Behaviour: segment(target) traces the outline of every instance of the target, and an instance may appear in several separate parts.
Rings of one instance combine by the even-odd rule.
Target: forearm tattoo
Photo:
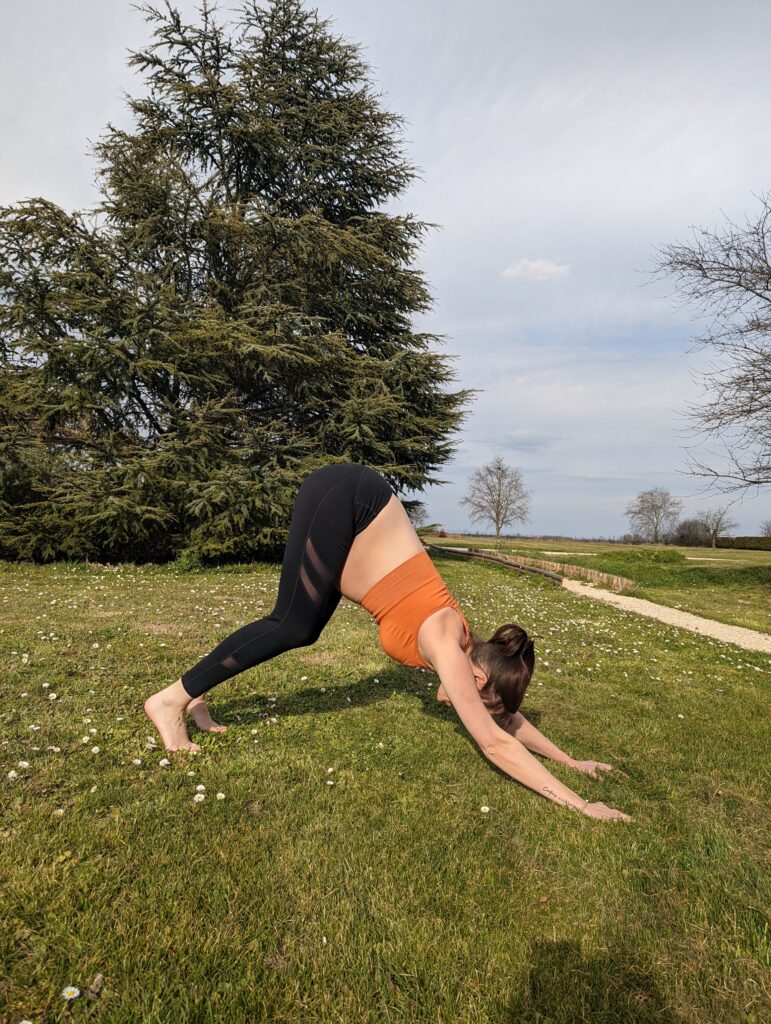
[[[550,787],[546,786],[543,789],[544,794],[551,798],[556,802],[571,809],[571,810],[580,811],[580,808],[572,804],[565,798],[557,795]]]

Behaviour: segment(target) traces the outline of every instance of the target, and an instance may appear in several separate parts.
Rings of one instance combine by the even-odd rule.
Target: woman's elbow
[[[491,760],[501,752],[502,745],[510,741],[512,737],[497,725],[491,721],[491,730],[486,730],[479,743],[480,749],[484,756]]]

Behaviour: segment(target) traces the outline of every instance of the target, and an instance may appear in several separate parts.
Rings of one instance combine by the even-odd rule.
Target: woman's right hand
[[[632,817],[619,810],[609,807],[601,802],[595,802],[593,803],[587,803],[582,809],[582,813],[593,818],[608,820],[620,820],[631,821]]]

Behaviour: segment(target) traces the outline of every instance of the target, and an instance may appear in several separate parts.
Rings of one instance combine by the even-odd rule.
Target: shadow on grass
[[[363,707],[389,699],[394,692],[418,697],[425,713],[453,724],[466,736],[466,731],[455,712],[435,698],[436,677],[421,674],[417,679],[405,679],[403,673],[386,671],[379,674],[377,683],[370,677],[362,678],[353,683],[344,683],[339,686],[327,687],[325,692],[318,686],[308,686],[303,690],[278,696],[267,705],[267,697],[259,695],[252,697],[232,697],[228,700],[216,699],[219,693],[213,689],[212,709],[217,708],[217,716],[224,722],[237,721],[245,725],[261,721],[267,709],[271,715],[319,715]],[[525,717],[533,725],[538,726],[541,716],[540,712],[528,709]],[[426,678],[431,679],[433,686],[429,690],[424,682]]]
[[[235,722],[245,725],[258,723],[264,719],[266,713],[285,717],[309,714],[315,715],[354,709],[389,699],[395,692],[419,698],[424,712],[445,721],[461,735],[473,742],[453,709],[436,700],[435,687],[428,689],[425,684],[426,674],[419,674],[417,679],[406,678],[402,672],[387,672],[379,675],[377,684],[369,677],[360,679],[356,683],[327,688],[323,693],[320,687],[309,687],[301,691],[278,696],[274,703],[261,696],[250,698],[240,697],[222,701],[212,700],[212,710],[216,709],[215,717],[224,724]],[[540,712],[528,709],[526,717],[530,723],[537,727],[540,720]]]
[[[686,1019],[668,1008],[652,974],[634,962],[639,958],[634,947],[618,946],[608,953],[584,953],[577,942],[537,939],[531,948],[529,969],[519,994],[507,1007],[504,1018],[514,1024],[614,1024],[679,1024]]]

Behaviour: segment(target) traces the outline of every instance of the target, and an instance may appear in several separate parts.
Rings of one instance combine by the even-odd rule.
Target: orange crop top
[[[448,590],[427,552],[421,550],[385,575],[365,593],[360,603],[378,622],[381,648],[392,658],[404,664],[434,670],[419,654],[417,636],[420,626],[429,615],[443,607],[453,607],[463,620],[466,641],[470,640],[470,629],[461,609]]]

